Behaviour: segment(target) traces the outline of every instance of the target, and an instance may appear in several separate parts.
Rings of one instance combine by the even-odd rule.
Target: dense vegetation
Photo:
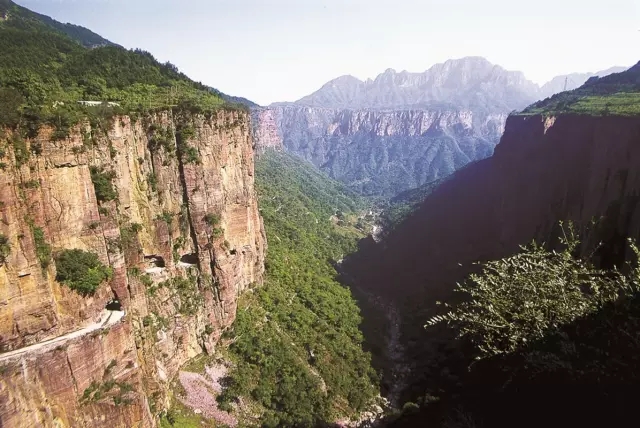
[[[56,138],[64,137],[70,127],[87,117],[109,117],[118,113],[134,113],[169,107],[187,109],[193,112],[210,112],[226,104],[221,94],[200,83],[193,82],[170,63],[160,64],[150,53],[139,50],[130,51],[109,43],[86,29],[63,24],[33,13],[10,2],[2,0],[0,11],[7,19],[0,19],[0,124],[18,129],[24,134],[34,134],[43,123],[57,128]],[[77,101],[115,102],[112,106],[84,106]],[[101,46],[89,50],[86,46]]]
[[[634,413],[629,405],[638,399],[640,392],[637,386],[640,379],[640,270],[637,263],[610,269],[597,268],[588,258],[580,258],[578,235],[570,225],[562,230],[563,250],[553,251],[532,243],[513,256],[483,264],[482,269],[456,288],[462,298],[447,305],[447,311],[430,319],[426,327],[432,340],[444,331],[453,333],[448,342],[442,341],[431,356],[430,372],[435,374],[423,392],[422,409],[412,420],[425,424],[427,420],[455,419],[462,415],[459,425],[512,426],[515,417],[519,426],[620,426],[617,422]],[[406,415],[397,426],[414,426]],[[628,252],[638,257],[638,249],[630,242]]]
[[[242,298],[236,321],[229,335],[235,338],[229,350],[236,365],[230,374],[230,384],[221,397],[223,405],[233,402],[236,397],[250,397],[264,409],[263,426],[312,426],[363,410],[370,404],[377,392],[377,376],[371,367],[369,354],[362,350],[363,337],[359,329],[361,319],[358,308],[348,289],[336,282],[333,261],[354,250],[358,233],[350,226],[337,227],[330,219],[338,210],[347,213],[357,210],[359,205],[341,186],[315,171],[310,164],[286,154],[268,152],[259,159],[256,166],[257,185],[269,243],[265,286]]]
[[[84,46],[89,48],[101,46],[116,46],[116,45],[93,32],[85,28],[71,24],[63,24],[47,16],[33,12],[16,4],[9,0],[0,0],[0,17],[5,17],[9,15],[12,17],[19,17],[25,20],[35,21],[53,28],[67,35],[80,43]]]
[[[102,283],[110,278],[112,274],[111,269],[103,264],[95,253],[88,252],[78,249],[64,250],[55,256],[56,272],[57,270],[56,280],[66,285],[70,288],[84,295],[93,294]]]
[[[6,258],[10,255],[11,251],[9,240],[7,236],[3,234],[0,234],[0,266],[4,264],[6,260]]]
[[[595,115],[635,115],[640,114],[640,62],[626,71],[599,78],[591,78],[581,87],[571,91],[562,92],[551,97],[533,104],[524,110],[521,114],[546,114],[569,113]]]

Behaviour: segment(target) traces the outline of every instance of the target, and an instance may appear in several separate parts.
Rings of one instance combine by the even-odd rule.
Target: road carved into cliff
[[[99,320],[79,330],[34,344],[26,347],[0,354],[0,362],[8,361],[27,354],[46,352],[70,340],[78,338],[96,331],[104,329],[116,324],[124,317],[125,311],[110,311],[104,310]]]

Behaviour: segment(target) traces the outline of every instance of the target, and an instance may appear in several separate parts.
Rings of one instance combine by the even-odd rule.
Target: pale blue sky
[[[530,80],[541,83],[556,75],[577,71],[596,71],[616,65],[632,65],[640,60],[640,0],[540,0],[524,2],[517,0],[187,0],[16,0],[19,4],[62,21],[85,26],[105,37],[128,48],[138,47],[149,51],[162,61],[171,61],[189,76],[230,94],[244,96],[264,105],[277,101],[293,101],[314,91],[329,80],[344,74],[350,74],[362,79],[373,77],[388,68],[417,72],[448,59],[478,54],[510,70],[522,70]]]

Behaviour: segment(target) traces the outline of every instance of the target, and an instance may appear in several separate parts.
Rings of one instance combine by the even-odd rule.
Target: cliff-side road
[[[6,361],[16,358],[28,353],[35,353],[46,352],[68,341],[91,333],[95,331],[107,328],[119,322],[125,315],[125,311],[110,311],[104,310],[99,320],[83,328],[67,334],[50,339],[25,347],[1,354],[0,355],[0,363]]]

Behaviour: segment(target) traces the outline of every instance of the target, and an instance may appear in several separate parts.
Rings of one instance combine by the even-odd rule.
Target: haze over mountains
[[[466,57],[459,59],[452,59],[440,64],[436,64],[423,73],[399,72],[389,68],[374,79],[362,81],[351,75],[341,76],[328,82],[317,91],[292,103],[311,107],[369,109],[428,108],[440,105],[454,105],[459,107],[509,111],[513,109],[520,109],[534,101],[548,97],[559,91],[576,89],[592,76],[602,76],[622,71],[627,67],[615,67],[595,73],[575,73],[557,76],[547,83],[541,86],[527,79],[521,71],[510,71],[481,57]],[[275,103],[271,105],[292,104],[290,103]],[[565,77],[568,85],[565,89]]]
[[[577,88],[593,75],[601,76],[625,69],[617,67],[596,73],[578,73],[557,77],[541,87],[527,79],[522,72],[507,70],[480,57],[466,57],[435,65],[423,73],[396,72],[390,68],[372,80],[362,81],[352,76],[341,76],[325,84],[317,91],[293,103],[275,103],[254,113],[254,137],[259,147],[282,147],[308,160],[334,178],[341,181],[362,194],[388,197],[447,176],[463,166],[491,155],[502,134],[508,114],[563,90],[566,82],[567,90]]]

